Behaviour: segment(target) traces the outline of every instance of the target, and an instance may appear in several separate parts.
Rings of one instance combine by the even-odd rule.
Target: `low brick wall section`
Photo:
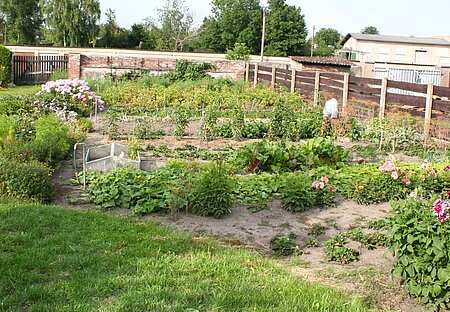
[[[108,74],[114,75],[118,76],[126,72],[140,70],[144,69],[155,75],[174,70],[178,60],[183,58],[179,56],[175,56],[171,58],[165,57],[144,56],[114,55],[107,56],[93,55],[86,55],[79,53],[71,53],[69,56],[69,66],[68,73],[70,79],[79,78],[101,78]],[[225,76],[229,76],[235,79],[243,79],[245,72],[245,62],[241,61],[219,60],[206,60],[207,62],[215,65],[217,69],[209,73],[214,77]],[[200,63],[205,62],[204,58],[190,61]]]

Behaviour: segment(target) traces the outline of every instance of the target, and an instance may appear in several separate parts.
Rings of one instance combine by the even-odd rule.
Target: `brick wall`
[[[99,78],[109,74],[116,75],[120,75],[126,72],[144,69],[149,70],[151,74],[159,74],[174,70],[176,66],[177,60],[182,59],[178,56],[171,57],[155,57],[120,55],[88,55],[73,53],[69,55],[69,78]],[[230,76],[235,79],[243,79],[245,72],[245,63],[241,61],[217,60],[206,60],[206,61],[215,65],[217,69],[209,73],[214,77],[223,76]],[[191,61],[201,63],[205,61],[204,59],[191,60]]]

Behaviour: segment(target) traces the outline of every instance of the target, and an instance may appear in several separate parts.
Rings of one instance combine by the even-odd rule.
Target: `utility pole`
[[[312,40],[311,43],[311,57],[313,56],[314,46],[315,29],[315,28],[314,24],[313,26]]]
[[[261,62],[263,62],[264,49],[265,35],[266,17],[266,8],[263,8],[263,20],[262,31],[261,48]]]

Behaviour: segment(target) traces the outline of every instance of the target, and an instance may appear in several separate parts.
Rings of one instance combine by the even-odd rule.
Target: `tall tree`
[[[4,18],[3,21],[7,27],[7,37],[9,43],[18,44],[24,44],[33,45],[38,41],[42,22],[42,18],[40,4],[40,0],[0,0],[0,10]]]
[[[45,21],[47,25],[50,36],[56,45],[71,46],[85,46],[94,45],[99,32],[99,22],[101,14],[99,0],[43,0],[44,6]]]
[[[199,43],[201,47],[214,52],[224,52],[229,49],[233,49],[236,43],[241,43],[246,45],[252,53],[257,53],[260,48],[262,21],[262,9],[259,4],[259,0],[212,0],[212,15],[204,20],[200,37]]]
[[[331,28],[322,28],[314,35],[314,55],[319,56],[330,56],[334,54],[335,50],[339,48],[339,44],[343,36],[336,30]],[[311,48],[312,38],[308,39],[308,47]]]
[[[306,42],[307,30],[304,17],[301,13],[300,7],[296,7],[291,5],[287,5],[285,0],[268,0],[268,7],[269,11],[267,15],[266,42],[265,54],[275,56],[288,56],[303,55],[307,49]]]
[[[122,28],[117,24],[115,12],[114,10],[109,9],[105,12],[106,18],[106,23],[101,25],[99,34],[100,34],[99,47],[116,48],[128,48],[132,47],[129,41],[129,37],[130,33],[127,29]]]
[[[379,30],[374,26],[368,26],[364,28],[361,31],[362,34],[368,34],[379,35]]]
[[[158,48],[162,50],[182,51],[189,40],[193,38],[196,34],[196,32],[193,28],[193,16],[188,7],[184,6],[184,0],[165,0],[163,7],[158,9],[158,21],[160,25],[161,36],[159,37],[158,44]]]

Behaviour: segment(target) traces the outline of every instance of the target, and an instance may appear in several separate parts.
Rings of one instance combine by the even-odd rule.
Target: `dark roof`
[[[381,35],[377,35],[354,33],[348,33],[342,41],[342,46],[351,36],[357,40],[366,41],[385,42],[396,43],[415,44],[434,45],[438,45],[450,47],[450,41],[443,38],[431,37],[411,37],[399,36]]]
[[[353,66],[353,63],[344,58],[340,57],[314,57],[298,56],[294,56],[290,58],[295,61],[300,63],[313,64],[327,65],[342,66],[347,66],[349,67]]]

